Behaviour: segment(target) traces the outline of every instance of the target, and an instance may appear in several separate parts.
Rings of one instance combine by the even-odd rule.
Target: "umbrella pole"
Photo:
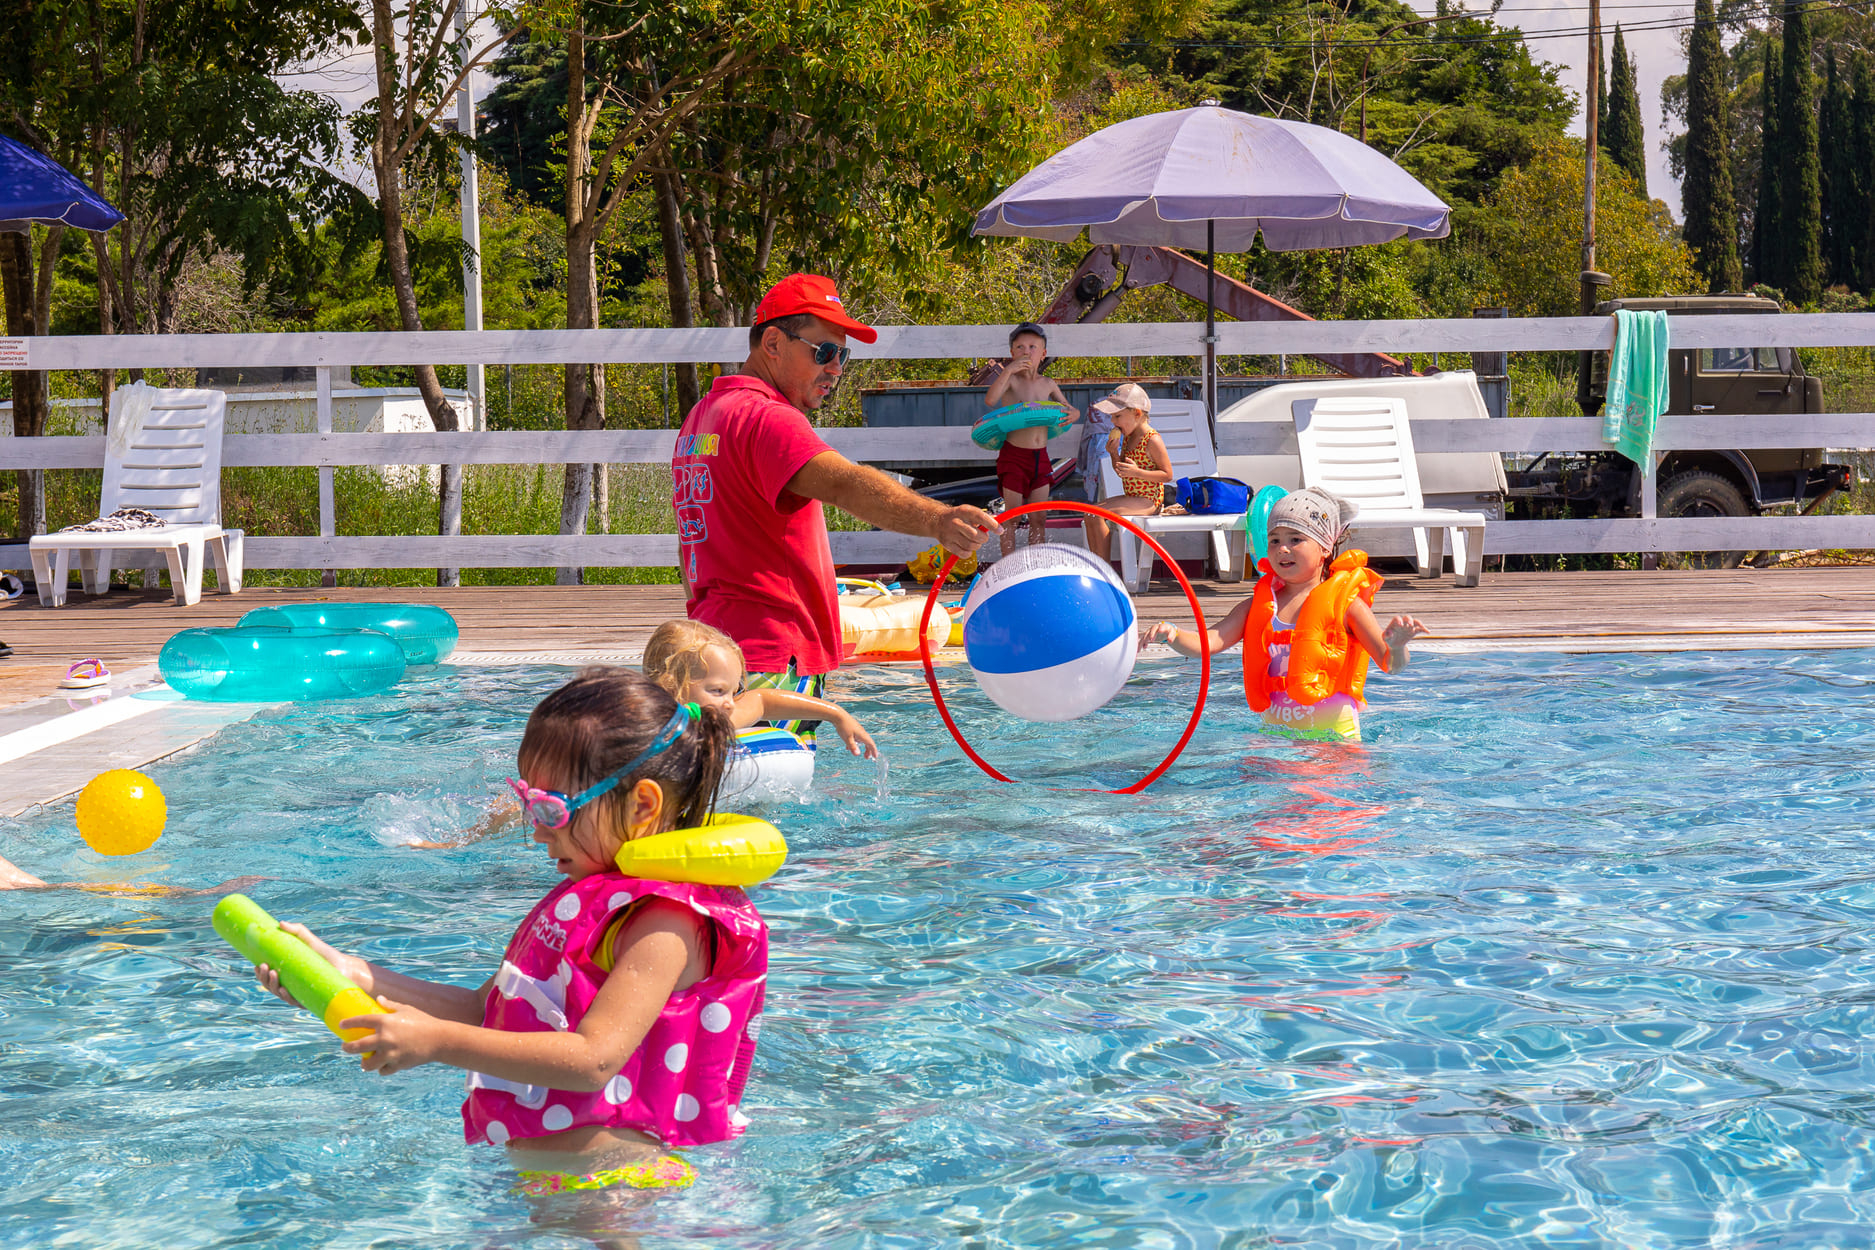
[[[1204,387],[1207,421],[1215,446],[1215,430],[1217,391],[1216,372],[1215,295],[1215,220],[1207,220],[1206,291],[1207,300],[1204,345],[1205,349],[1205,383]]]

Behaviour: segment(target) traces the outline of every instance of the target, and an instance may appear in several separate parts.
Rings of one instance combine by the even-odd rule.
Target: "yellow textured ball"
[[[136,770],[116,769],[98,775],[86,785],[76,804],[76,822],[80,835],[91,848],[103,855],[118,856],[139,853],[154,844],[164,829],[167,815],[166,799],[154,781]]]

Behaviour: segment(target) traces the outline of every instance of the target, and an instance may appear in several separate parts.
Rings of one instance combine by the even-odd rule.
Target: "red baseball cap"
[[[844,331],[861,342],[869,344],[876,342],[878,332],[846,314],[833,280],[820,275],[796,273],[781,280],[762,298],[754,314],[754,323],[758,325],[774,319],[800,314],[810,314]]]

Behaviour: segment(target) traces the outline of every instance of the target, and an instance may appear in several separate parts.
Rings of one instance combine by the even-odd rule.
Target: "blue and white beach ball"
[[[1126,590],[1108,565],[1085,550],[1056,543],[1025,547],[996,563],[976,581],[964,603],[963,642],[968,662],[979,685],[999,707],[1025,720],[1055,722],[1076,719],[1104,706],[1126,682],[1133,670],[1137,649],[1135,614]]]

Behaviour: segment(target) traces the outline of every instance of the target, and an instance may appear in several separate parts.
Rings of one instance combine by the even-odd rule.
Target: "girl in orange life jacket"
[[[1252,598],[1239,603],[1210,634],[1210,648],[1217,652],[1243,641],[1246,696],[1268,726],[1293,736],[1358,742],[1366,666],[1370,654],[1391,674],[1408,663],[1408,643],[1428,630],[1416,618],[1397,614],[1382,628],[1369,606],[1381,578],[1365,569],[1366,554],[1355,550],[1330,561],[1356,510],[1352,503],[1311,487],[1284,497],[1269,518],[1269,554]],[[1200,654],[1198,635],[1160,621],[1142,632],[1142,642],[1164,641],[1186,656]]]

